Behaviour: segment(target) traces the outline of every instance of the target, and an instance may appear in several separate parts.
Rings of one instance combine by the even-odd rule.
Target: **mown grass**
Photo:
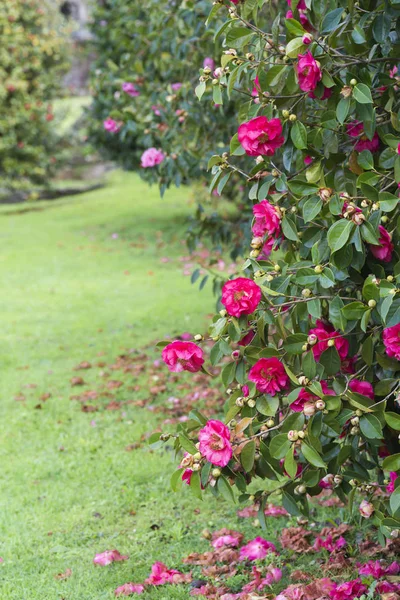
[[[203,504],[192,498],[188,489],[178,496],[170,492],[169,479],[175,460],[169,451],[153,452],[145,446],[128,453],[124,448],[155,427],[159,419],[147,410],[128,405],[122,410],[84,414],[70,396],[77,391],[69,383],[78,362],[102,360],[109,363],[128,348],[139,348],[155,339],[185,331],[204,331],[206,313],[213,309],[214,301],[208,288],[199,293],[182,274],[182,267],[177,258],[186,251],[183,241],[186,218],[192,210],[187,189],[174,190],[161,201],[156,188],[150,188],[135,176],[115,171],[105,189],[69,199],[0,210],[2,244],[1,269],[2,290],[0,311],[2,336],[1,405],[2,434],[0,444],[2,490],[0,514],[0,600],[100,600],[112,598],[115,587],[130,580],[140,582],[147,576],[153,560],[164,560],[170,567],[179,566],[181,557],[208,544],[197,540],[202,527],[238,526],[234,508],[214,498]],[[115,548],[131,557],[129,561],[102,568],[91,564],[96,553]],[[167,599],[189,598],[187,587],[166,587],[146,592],[142,598]],[[118,392],[118,400],[134,400],[147,396],[146,382],[138,378],[143,390],[130,392],[125,384]],[[99,380],[100,367],[82,372],[89,389]],[[65,580],[56,580],[55,575],[71,569],[73,574]],[[51,398],[41,402],[40,395],[51,392]]]

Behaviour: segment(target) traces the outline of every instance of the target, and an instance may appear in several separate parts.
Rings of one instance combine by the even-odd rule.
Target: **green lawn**
[[[0,442],[1,470],[0,547],[0,600],[98,600],[112,598],[115,587],[128,581],[142,581],[148,574],[153,560],[164,560],[170,567],[179,566],[181,557],[198,548],[198,533],[213,520],[225,526],[229,517],[237,524],[234,509],[221,501],[217,517],[215,499],[195,513],[201,502],[192,498],[187,488],[180,496],[169,492],[169,478],[176,462],[170,452],[151,452],[146,445],[129,453],[124,448],[154,428],[160,419],[147,410],[127,404],[124,409],[86,414],[70,396],[98,386],[102,367],[76,372],[72,368],[82,361],[111,363],[119,353],[183,331],[204,331],[206,313],[213,310],[214,299],[207,288],[200,293],[183,274],[179,256],[186,253],[184,242],[185,219],[193,210],[188,189],[174,190],[161,201],[156,188],[150,188],[133,175],[115,171],[105,189],[69,199],[0,210],[2,245],[1,268],[1,330],[2,334],[1,411],[2,434]],[[148,396],[147,382],[117,372],[111,377],[126,383],[117,393],[118,400],[134,400]],[[131,556],[129,561],[105,567],[95,567],[91,562],[96,553],[115,548]],[[182,587],[153,589],[142,598],[188,598],[188,589]],[[70,378],[82,374],[88,386],[71,388]],[[55,579],[55,575],[71,569],[73,574],[64,581]],[[144,386],[138,393],[127,388],[138,381]],[[40,400],[41,394],[52,394],[47,401]]]

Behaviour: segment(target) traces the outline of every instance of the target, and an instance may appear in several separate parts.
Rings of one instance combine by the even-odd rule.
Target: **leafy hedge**
[[[47,178],[52,167],[54,147],[54,138],[52,134],[52,121],[53,117],[51,101],[57,91],[61,72],[64,67],[64,40],[58,28],[59,24],[56,11],[38,0],[8,0],[0,5],[0,35],[2,43],[0,50],[0,168],[1,188],[28,188],[31,184],[43,183]]]
[[[308,498],[330,487],[352,511],[356,500],[362,518],[370,518],[378,528],[381,542],[400,531],[400,222],[400,112],[398,63],[400,56],[400,4],[396,1],[291,0],[272,5],[261,0],[214,2],[210,15],[226,16],[221,33],[226,45],[220,61],[226,72],[217,80],[203,71],[195,93],[201,98],[217,87],[224,103],[229,89],[243,96],[237,111],[238,128],[227,155],[217,151],[209,162],[213,188],[223,189],[233,175],[241,175],[253,213],[251,228],[253,236],[241,274],[222,285],[221,310],[214,318],[208,334],[214,343],[209,357],[202,351],[200,334],[193,342],[176,341],[165,346],[162,357],[172,372],[203,370],[206,357],[212,366],[222,365],[222,382],[227,392],[224,417],[208,420],[196,410],[176,434],[162,434],[162,440],[173,438],[176,449],[187,453],[173,479],[174,488],[182,477],[197,495],[203,495],[201,487],[228,498],[238,492],[241,502],[255,497],[260,507],[259,518],[263,522],[264,508],[272,489],[280,491],[285,508],[294,515],[309,514]],[[251,89],[257,89],[258,103],[248,96]],[[267,487],[260,479],[274,482]]]

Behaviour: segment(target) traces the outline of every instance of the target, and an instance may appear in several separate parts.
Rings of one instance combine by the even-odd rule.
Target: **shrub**
[[[51,101],[57,91],[57,87],[63,62],[63,39],[56,27],[58,23],[56,16],[49,7],[43,8],[43,3],[36,0],[8,0],[0,5],[0,33],[2,44],[0,51],[0,175],[2,188],[27,188],[33,183],[42,183],[46,181],[52,166],[53,148],[52,122],[53,117]]]
[[[175,2],[170,0],[134,2],[126,0],[111,0],[95,8],[93,29],[98,57],[93,70],[92,84],[94,92],[91,133],[93,142],[108,157],[119,162],[126,169],[139,171],[142,177],[151,182],[158,182],[162,194],[171,184],[176,185],[195,179],[204,174],[215,140],[223,150],[233,130],[234,111],[232,105],[225,111],[217,105],[220,99],[219,85],[214,87],[214,103],[212,91],[206,95],[206,104],[200,104],[193,92],[194,84],[198,77],[198,71],[205,63],[211,75],[218,45],[214,40],[214,28],[206,29],[204,22],[209,5],[206,0],[195,2]],[[155,151],[159,151],[157,162],[152,162],[151,153],[155,156]]]
[[[400,413],[400,284],[399,237],[400,132],[397,64],[399,57],[399,3],[370,0],[349,3],[336,0],[292,0],[288,14],[286,2],[278,2],[271,22],[271,5],[253,0],[231,2],[224,0],[214,4],[212,14],[228,13],[223,30],[226,48],[221,65],[230,67],[219,81],[220,92],[235,87],[244,94],[237,112],[239,127],[231,142],[229,155],[215,154],[210,162],[213,186],[222,190],[232,173],[240,173],[252,206],[252,239],[242,276],[226,282],[222,288],[221,311],[214,318],[208,333],[214,343],[208,360],[212,366],[222,365],[221,379],[227,393],[224,417],[207,421],[197,410],[173,437],[176,449],[183,448],[187,454],[172,479],[175,487],[182,475],[200,497],[202,486],[229,499],[236,487],[242,501],[249,500],[248,483],[267,479],[273,483],[250,488],[260,507],[260,522],[271,489],[281,493],[285,508],[294,515],[309,514],[309,498],[330,487],[351,510],[356,498],[362,499],[358,512],[378,526],[381,543],[400,528]],[[190,345],[171,355],[170,345],[162,352],[170,370],[200,370],[203,354]],[[203,73],[197,91],[199,97],[214,85],[208,73]],[[258,102],[248,96],[253,87],[257,88]]]

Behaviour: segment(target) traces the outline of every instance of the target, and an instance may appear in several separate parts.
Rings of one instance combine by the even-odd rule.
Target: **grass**
[[[139,348],[155,339],[185,331],[204,331],[206,321],[204,315],[212,310],[214,301],[207,287],[200,295],[183,274],[178,258],[186,252],[183,240],[186,218],[191,212],[188,189],[175,190],[160,201],[157,188],[150,188],[133,175],[115,171],[105,189],[69,199],[0,209],[2,248],[1,268],[2,289],[1,304],[2,358],[0,418],[4,428],[0,443],[2,482],[0,518],[0,555],[5,561],[0,566],[0,599],[5,600],[100,600],[112,598],[115,587],[129,581],[142,581],[148,574],[153,560],[164,560],[171,567],[179,565],[182,556],[199,548],[198,536],[203,526],[238,524],[234,509],[221,501],[210,500],[205,507],[186,490],[180,496],[170,493],[169,480],[175,461],[169,452],[152,452],[145,446],[128,453],[123,449],[157,426],[157,418],[147,410],[127,404],[123,411],[104,411],[86,415],[69,396],[77,391],[70,384],[74,366],[83,361],[110,361],[127,348]],[[91,564],[95,553],[114,548],[131,556],[129,561],[101,568]],[[160,599],[189,597],[185,586],[149,591],[141,597]],[[141,392],[127,391],[127,384],[116,394],[120,401],[148,396],[147,381],[125,378],[125,383],[141,383]],[[89,389],[96,383],[101,368],[82,372]],[[54,576],[71,568],[73,574],[63,582]],[[46,402],[39,400],[44,393],[52,393]],[[169,257],[171,262],[161,262],[161,257]]]

